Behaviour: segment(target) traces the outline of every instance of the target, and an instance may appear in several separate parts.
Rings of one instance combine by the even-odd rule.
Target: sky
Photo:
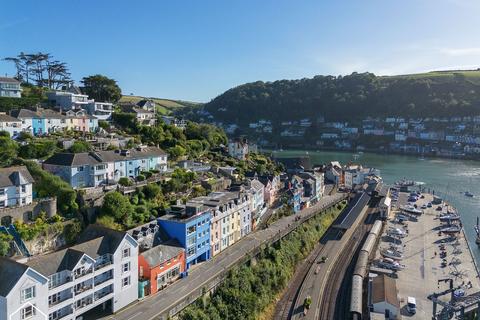
[[[57,59],[68,63],[73,79],[78,82],[83,77],[94,74],[103,74],[117,80],[124,94],[207,102],[232,87],[258,80],[269,81],[310,77],[320,74],[342,75],[368,71],[380,75],[390,75],[449,69],[471,69],[480,67],[480,0],[405,0],[401,1],[369,0],[328,1],[324,0],[139,0],[135,1],[117,0],[30,0],[16,1],[0,0],[0,58],[14,56],[21,52],[49,52]],[[12,64],[0,60],[0,74],[12,76],[16,73]]]

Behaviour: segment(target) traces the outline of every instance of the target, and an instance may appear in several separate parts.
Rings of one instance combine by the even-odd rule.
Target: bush
[[[137,181],[144,181],[145,180],[145,176],[141,174],[139,174],[136,178]]]
[[[5,256],[9,253],[11,244],[11,242],[13,239],[14,238],[10,235],[5,233],[0,233],[0,256]]]
[[[123,177],[119,179],[118,184],[120,184],[122,186],[131,186],[132,184],[131,180],[130,179],[126,177]]]

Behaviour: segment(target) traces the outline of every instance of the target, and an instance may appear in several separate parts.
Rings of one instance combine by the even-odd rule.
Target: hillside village
[[[210,125],[200,124],[156,112],[155,103],[147,99],[134,103],[96,102],[74,85],[58,90],[48,91],[44,102],[33,106],[14,108],[0,115],[0,146],[5,151],[0,158],[0,248],[0,293],[15,308],[27,301],[34,301],[36,306],[21,310],[24,315],[33,314],[37,308],[51,319],[73,319],[93,309],[115,312],[140,299],[155,294],[179,279],[187,277],[191,268],[218,255],[251,233],[266,227],[275,220],[314,206],[327,194],[339,189],[352,189],[380,173],[359,167],[344,167],[339,164],[309,168],[288,169],[257,152],[256,146],[244,138],[228,140],[222,131]],[[0,78],[2,97],[22,100],[20,82],[12,78]],[[26,276],[33,282],[28,288],[17,288]],[[14,299],[11,290],[21,290],[21,302]]]

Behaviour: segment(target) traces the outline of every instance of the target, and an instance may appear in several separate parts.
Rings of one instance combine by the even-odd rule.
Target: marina
[[[433,195],[422,193],[413,201],[411,192],[397,192],[397,200],[384,228],[384,233],[379,242],[377,251],[370,272],[373,277],[382,275],[375,272],[379,268],[392,270],[393,274],[388,276],[395,279],[396,289],[398,293],[398,312],[397,319],[466,319],[463,315],[478,307],[480,300],[480,284],[477,266],[464,233],[461,222],[454,208],[445,203],[427,206],[434,201]],[[416,221],[409,219],[398,219],[399,214],[404,216],[412,212],[411,208],[415,208]],[[409,299],[415,302],[415,309],[408,303]]]

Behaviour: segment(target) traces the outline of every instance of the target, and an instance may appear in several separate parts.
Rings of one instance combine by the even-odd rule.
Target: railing
[[[101,285],[102,284],[108,281],[113,279],[113,275],[108,275],[110,276],[106,277],[103,279],[97,282],[96,280],[95,282],[95,286]]]
[[[113,289],[106,291],[104,291],[99,293],[95,293],[94,298],[95,302],[96,301],[112,293],[113,293]]]
[[[63,299],[60,299],[52,303],[49,303],[49,307],[52,307],[61,303],[65,301],[73,298],[73,295],[69,295],[71,296],[64,297]]]
[[[95,265],[95,267],[94,265],[95,271],[99,270],[109,265],[113,264],[114,263],[110,260],[108,261],[104,261]]]
[[[81,278],[86,275],[93,273],[93,268],[91,268],[87,270],[82,272],[79,274],[75,274],[75,279],[77,279]]]
[[[73,277],[71,276],[67,276],[66,278],[65,276],[65,281],[60,282],[55,285],[52,285],[50,281],[49,282],[49,290],[51,290],[61,286],[65,284],[73,281]]]
[[[82,293],[88,290],[94,289],[93,288],[93,284],[89,284],[91,285],[87,285],[80,287],[82,288],[76,289],[74,289],[75,295],[81,294]]]
[[[85,300],[87,301],[82,301],[80,305],[76,305],[75,308],[75,310],[78,310],[83,308],[87,306],[92,304],[93,303],[93,299],[89,298],[91,299]]]

